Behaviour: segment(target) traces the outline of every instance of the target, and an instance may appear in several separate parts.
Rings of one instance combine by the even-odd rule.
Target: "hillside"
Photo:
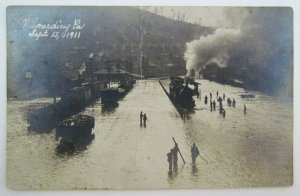
[[[200,26],[188,23],[173,20],[147,12],[143,12],[137,8],[131,7],[9,7],[8,12],[8,83],[10,95],[17,94],[14,92],[24,91],[24,76],[26,72],[32,72],[33,84],[35,88],[41,91],[49,91],[48,82],[44,74],[49,72],[53,73],[51,78],[58,82],[62,76],[61,71],[67,65],[72,67],[76,71],[88,57],[90,53],[101,54],[110,60],[123,59],[129,58],[133,64],[135,73],[139,71],[138,67],[140,59],[140,49],[141,37],[143,33],[143,40],[142,51],[148,64],[163,67],[167,65],[180,66],[183,73],[185,70],[185,62],[183,58],[186,43],[201,35],[213,32],[213,28]],[[57,40],[48,38],[36,40],[28,37],[29,30],[23,28],[23,21],[25,16],[28,18],[38,17],[38,23],[54,23],[58,20],[71,23],[75,19],[80,19],[85,26],[82,31],[80,39],[59,39]]]

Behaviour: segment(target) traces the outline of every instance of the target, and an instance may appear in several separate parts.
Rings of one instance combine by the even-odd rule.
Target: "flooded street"
[[[9,188],[16,189],[141,189],[220,188],[282,186],[291,185],[293,181],[293,104],[285,104],[274,98],[255,92],[255,99],[242,99],[240,95],[243,89],[199,79],[202,99],[194,97],[196,105],[195,112],[189,114],[183,119],[170,101],[161,87],[158,80],[143,80],[138,82],[129,93],[113,108],[103,108],[100,101],[85,109],[82,113],[95,117],[94,139],[84,148],[71,155],[67,154],[61,155],[57,154],[55,150],[59,142],[55,138],[55,131],[41,134],[27,131],[26,113],[29,108],[43,107],[51,103],[53,99],[39,99],[31,101],[8,101],[7,140],[7,183]],[[223,101],[226,117],[221,116],[218,111],[210,111],[209,103],[204,105],[204,96],[212,92],[212,96],[215,101],[217,90],[220,96],[225,95],[236,100],[236,108],[230,107]],[[185,165],[179,155],[178,159],[178,171],[168,172],[167,154],[174,145],[172,137],[178,142],[180,150],[186,162]],[[199,148],[201,157],[197,158],[195,167],[192,164],[190,146],[194,142]],[[140,110],[148,115],[147,126],[140,126],[139,117]],[[248,113],[244,116],[243,107],[246,103]],[[162,81],[167,90],[168,81]]]

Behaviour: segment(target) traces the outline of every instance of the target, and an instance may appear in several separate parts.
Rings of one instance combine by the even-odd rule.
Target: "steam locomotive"
[[[184,79],[180,77],[171,77],[171,82],[169,85],[169,94],[170,98],[174,104],[183,109],[191,110],[192,109],[195,107],[195,102],[193,98],[193,96],[199,94],[198,89],[198,83],[195,82],[186,78]]]

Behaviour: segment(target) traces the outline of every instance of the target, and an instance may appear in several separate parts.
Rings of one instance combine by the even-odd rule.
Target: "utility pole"
[[[91,96],[93,99],[95,95],[94,84],[94,75],[93,77],[94,71],[94,63],[95,65],[94,59],[94,55],[92,52],[89,57],[90,74],[91,82],[90,87],[91,85]]]
[[[143,77],[143,38],[144,34],[143,23],[143,16],[144,12],[142,9],[141,13],[142,12],[141,24],[140,25],[140,35],[141,33],[140,37],[141,35],[140,44],[140,66],[141,80]]]

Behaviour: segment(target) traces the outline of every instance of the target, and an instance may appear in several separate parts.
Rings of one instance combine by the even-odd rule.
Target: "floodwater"
[[[14,189],[149,189],[214,188],[258,187],[273,186],[290,186],[293,182],[293,106],[279,101],[274,98],[255,92],[255,99],[240,99],[241,89],[200,79],[201,99],[195,97],[196,105],[195,112],[188,114],[183,120],[160,86],[158,80],[143,80],[137,82],[133,89],[113,108],[103,108],[99,102],[85,109],[82,113],[95,117],[94,140],[72,154],[59,154],[55,151],[59,143],[55,137],[55,131],[48,133],[27,132],[26,111],[30,108],[46,107],[53,99],[39,99],[28,101],[8,100],[7,141],[7,187]],[[227,117],[222,117],[218,111],[210,111],[209,105],[204,104],[204,96],[211,92],[215,100],[217,90],[221,96],[225,93],[226,97],[235,98],[236,102],[236,108],[229,107],[223,102]],[[178,156],[178,170],[169,172],[166,155],[174,145],[172,137],[178,142],[180,150],[186,163]],[[200,150],[201,157],[197,158],[195,166],[191,165],[190,144],[196,143]],[[140,126],[139,117],[140,110],[148,115],[147,126]],[[245,103],[247,107],[247,115],[242,111]],[[168,80],[162,82],[167,87]]]

